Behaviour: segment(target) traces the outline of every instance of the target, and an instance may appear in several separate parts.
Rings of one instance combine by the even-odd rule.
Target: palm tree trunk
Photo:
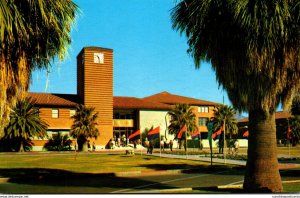
[[[268,114],[261,110],[257,110],[255,111],[249,111],[249,126],[248,149],[248,156],[245,176],[244,181],[244,189],[248,192],[282,192],[282,185],[281,178],[279,173],[277,155],[276,131],[275,120],[275,112]]]

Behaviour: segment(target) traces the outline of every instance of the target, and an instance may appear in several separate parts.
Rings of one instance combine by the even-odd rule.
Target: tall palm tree
[[[24,143],[34,137],[43,138],[47,136],[47,132],[48,124],[39,117],[39,111],[35,108],[34,107],[34,101],[30,98],[32,97],[26,97],[26,98],[18,100],[16,105],[14,109],[12,111],[10,115],[10,121],[6,128],[5,129],[5,138],[14,139],[20,147],[19,146],[19,151],[23,152],[24,150],[23,145],[24,147]]]
[[[49,69],[51,61],[57,56],[62,60],[67,53],[67,47],[71,41],[70,33],[78,8],[71,0],[58,1],[38,0],[26,0],[22,1],[14,0],[2,0],[0,3],[0,135],[2,135],[2,130],[9,120],[9,115],[11,108],[16,104],[17,95],[21,92],[28,90],[32,71],[36,69]]]
[[[75,120],[72,126],[70,131],[70,135],[74,138],[77,138],[78,148],[81,151],[86,151],[87,149],[87,144],[88,138],[97,138],[99,135],[99,131],[97,127],[95,127],[99,124],[97,123],[98,113],[95,113],[94,110],[95,108],[91,107],[87,107],[81,104],[80,104],[76,106],[76,112],[74,116],[71,117]]]
[[[176,104],[173,109],[168,112],[168,116],[169,115],[171,119],[168,128],[170,134],[175,134],[175,137],[178,137],[178,134],[181,129],[185,126],[186,126],[188,134],[189,133],[191,133],[197,130],[195,115],[192,110],[188,104]],[[180,140],[180,144],[182,140],[186,140],[185,132],[182,136],[182,137]]]
[[[229,136],[229,141],[230,143],[233,135],[238,133],[237,121],[236,116],[236,112],[234,108],[230,106],[226,105],[219,105],[221,106],[217,106],[215,110],[214,108],[214,126],[215,130],[216,130],[223,127],[225,124],[225,138],[227,134],[228,138]],[[226,142],[226,140],[223,141]]]
[[[299,0],[293,1],[277,0],[273,1],[263,0],[182,0],[173,9],[171,16],[174,29],[186,35],[189,47],[188,52],[193,58],[197,68],[201,66],[201,61],[209,61],[216,74],[216,78],[219,83],[227,92],[230,100],[235,108],[240,111],[245,111],[249,113],[249,120],[248,157],[243,188],[247,191],[263,191],[282,192],[282,186],[281,179],[278,168],[275,121],[275,113],[277,106],[281,103],[286,110],[289,106],[295,91],[299,88],[300,66],[300,26],[300,4]]]

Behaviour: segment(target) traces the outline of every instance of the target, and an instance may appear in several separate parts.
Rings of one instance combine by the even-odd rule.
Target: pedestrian
[[[149,142],[147,138],[147,136],[144,143],[144,145],[147,149],[147,154],[150,153]]]
[[[89,153],[91,151],[91,147],[89,139],[88,142],[88,146],[87,144],[88,148]]]
[[[134,143],[134,149],[136,149],[137,142],[134,140],[133,145]]]
[[[160,145],[161,143],[161,148],[164,152],[164,140],[161,140]]]
[[[223,150],[224,144],[223,138],[220,138],[219,141],[219,154],[223,154]]]
[[[152,140],[150,140],[149,145],[149,153],[152,154],[153,152],[153,145]]]
[[[240,141],[236,140],[234,145],[235,147],[235,153],[238,153],[239,146],[239,142]]]
[[[77,142],[74,142],[74,147],[76,153],[77,150]]]
[[[117,139],[117,145],[119,148],[121,144],[121,140],[119,136]]]
[[[171,152],[173,148],[173,140],[169,140],[171,141],[169,143],[170,147]]]
[[[92,147],[93,153],[95,151],[96,147],[95,146],[95,142],[93,142]]]
[[[204,149],[203,148],[203,144],[201,139],[200,141],[200,150]]]

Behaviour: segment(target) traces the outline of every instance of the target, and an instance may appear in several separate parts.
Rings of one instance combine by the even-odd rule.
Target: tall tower
[[[95,139],[96,146],[106,146],[109,141],[113,136],[113,50],[104,48],[96,47],[85,47],[80,52],[77,57],[77,94],[79,98],[81,103],[85,105],[90,107],[94,107],[96,112],[98,112],[98,127],[100,134],[96,140]]]

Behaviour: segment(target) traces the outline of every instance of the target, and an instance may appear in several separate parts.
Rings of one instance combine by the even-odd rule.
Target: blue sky
[[[114,49],[114,96],[121,96],[144,97],[164,91],[179,95],[222,103],[224,94],[224,104],[230,104],[226,92],[219,88],[216,79],[215,74],[212,70],[210,64],[206,63],[202,64],[201,68],[196,70],[192,59],[186,52],[188,47],[186,43],[186,38],[173,30],[171,25],[170,12],[175,5],[173,0],[73,0],[82,9],[72,31],[72,42],[69,48],[69,56],[62,62],[53,62],[47,85],[46,71],[37,71],[33,73],[30,91],[35,92],[43,92],[76,94],[76,57],[82,48],[88,46],[96,46]]]

